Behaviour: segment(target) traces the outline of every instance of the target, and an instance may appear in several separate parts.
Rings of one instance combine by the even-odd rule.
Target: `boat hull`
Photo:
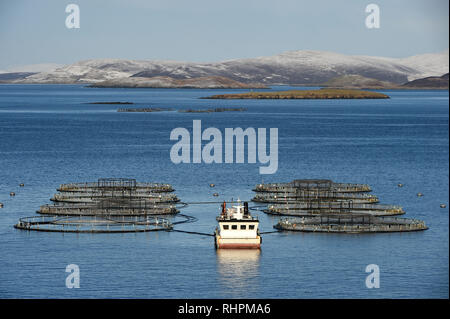
[[[217,249],[260,249],[261,245],[261,237],[259,236],[256,238],[223,238],[217,235],[215,237],[215,245]]]

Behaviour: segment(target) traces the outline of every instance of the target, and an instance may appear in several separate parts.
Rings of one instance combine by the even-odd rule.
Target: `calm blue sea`
[[[5,298],[429,298],[449,298],[449,210],[439,205],[448,204],[449,152],[449,91],[385,91],[392,99],[385,100],[201,100],[202,96],[233,92],[238,90],[160,89],[98,89],[67,85],[0,85],[0,200],[5,206],[0,209],[0,297]],[[299,178],[325,178],[340,182],[368,183],[383,203],[403,206],[407,217],[423,219],[430,228],[425,232],[356,235],[301,233],[276,233],[263,235],[262,251],[215,251],[212,237],[173,232],[118,234],[69,234],[21,231],[12,228],[20,217],[35,215],[39,206],[47,203],[60,183],[94,180],[102,177],[126,177],[144,181],[166,182],[173,185],[178,196],[185,202],[252,198],[252,186],[261,182],[281,182]],[[193,119],[201,119],[203,128],[215,127],[224,132],[225,127],[279,128],[279,168],[275,175],[259,175],[259,164],[173,164],[168,154],[174,142],[169,139],[171,130],[177,127],[192,129]],[[248,111],[208,114],[195,114],[172,112],[148,113],[117,113],[118,105],[91,105],[96,101],[128,101],[136,103],[132,107],[165,107],[177,109],[228,107],[245,107]],[[176,226],[182,230],[212,233],[215,227],[219,204],[187,206],[181,212],[197,217],[198,222]],[[77,264],[80,268],[80,289],[68,289],[65,285],[67,264]],[[365,267],[376,263],[380,269],[380,289],[367,289]],[[261,219],[261,231],[272,231],[277,218],[254,212]],[[211,196],[215,192],[221,194],[218,198]]]

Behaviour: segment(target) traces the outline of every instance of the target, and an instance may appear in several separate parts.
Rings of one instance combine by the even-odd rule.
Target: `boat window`
[[[237,225],[232,225],[232,229],[235,230],[237,229]]]
[[[223,229],[226,230],[230,229],[229,228],[229,225],[223,225]]]
[[[246,225],[241,225],[240,228],[241,230],[245,230],[246,229]]]
[[[255,225],[249,225],[249,229],[252,230],[255,228]]]

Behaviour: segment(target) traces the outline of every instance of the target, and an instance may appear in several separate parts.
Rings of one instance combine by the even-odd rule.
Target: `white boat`
[[[238,199],[238,205],[227,208],[225,201],[222,205],[222,210],[220,216],[216,218],[219,224],[215,232],[215,246],[219,249],[227,248],[236,249],[242,248],[247,249],[259,249],[261,245],[262,240],[259,233],[259,223],[258,219],[251,216],[248,209],[248,203],[244,201],[243,206]]]

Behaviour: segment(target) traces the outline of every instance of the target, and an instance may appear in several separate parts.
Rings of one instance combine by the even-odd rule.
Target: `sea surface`
[[[382,91],[392,98],[384,100],[205,100],[198,97],[235,92],[240,90],[160,89],[98,89],[75,85],[0,85],[0,202],[5,205],[0,210],[0,298],[449,298],[449,213],[448,209],[449,147],[449,91]],[[423,219],[430,228],[424,232],[364,234],[332,234],[285,232],[264,234],[261,251],[216,251],[210,236],[177,232],[160,232],[117,234],[79,234],[38,232],[17,230],[12,226],[22,217],[35,215],[40,205],[47,204],[61,183],[93,181],[103,177],[134,178],[139,181],[171,183],[183,202],[218,201],[235,199],[250,200],[254,194],[251,189],[260,182],[287,182],[294,179],[319,178],[342,182],[370,184],[382,203],[400,205],[407,211],[404,217]],[[215,127],[223,133],[225,128],[278,128],[279,157],[277,173],[270,175],[259,175],[260,164],[174,164],[170,159],[170,150],[176,141],[169,140],[172,129],[179,127],[192,131],[193,120],[201,120],[202,128]],[[186,206],[181,213],[197,217],[197,222],[177,225],[174,229],[211,234],[215,229],[219,203]],[[229,107],[245,107],[246,112],[200,113],[160,112],[156,113],[119,113],[118,107],[154,107],[179,109]],[[377,264],[380,270],[380,288],[367,289],[365,268],[370,264]],[[66,267],[74,263],[80,268],[80,288],[66,289]],[[278,219],[259,212],[252,212],[261,219],[261,232],[271,232]],[[136,104],[127,106],[89,104],[96,101],[128,101]]]

